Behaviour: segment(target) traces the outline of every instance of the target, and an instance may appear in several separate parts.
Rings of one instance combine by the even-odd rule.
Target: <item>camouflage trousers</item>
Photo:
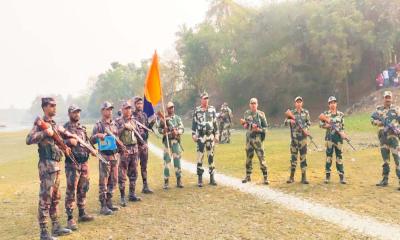
[[[61,198],[61,195],[59,187],[60,181],[60,172],[59,163],[55,161],[51,160],[47,160],[41,159],[38,164],[39,175],[40,183],[39,200],[38,207],[38,220],[40,225],[47,224],[49,215],[53,222],[57,221],[58,217],[58,205]]]
[[[306,171],[307,165],[306,157],[307,153],[307,138],[304,138],[300,139],[292,139],[291,142],[290,149],[291,157],[290,161],[291,165],[291,170],[293,173],[296,169],[297,165],[298,155],[300,155],[300,167],[303,173]]]
[[[245,147],[246,155],[246,176],[250,176],[252,172],[253,166],[252,160],[255,152],[259,160],[260,166],[260,168],[264,176],[268,175],[267,174],[267,166],[265,158],[265,153],[263,147],[263,140],[262,142],[260,136],[253,137],[247,136],[246,139],[246,149]]]
[[[140,163],[140,166],[141,174],[143,182],[147,182],[147,173],[148,155],[148,147],[147,143],[143,144],[138,144],[138,151]]]
[[[173,163],[175,171],[176,178],[177,178],[181,177],[182,173],[181,168],[181,154],[182,150],[179,143],[177,139],[172,139],[168,142],[171,144],[169,144],[173,160]],[[164,158],[163,156],[164,164],[164,179],[168,179],[170,175],[169,168],[170,162],[171,164],[171,159],[167,144],[165,139],[164,146]]]
[[[109,164],[109,165],[104,164],[103,162],[99,161],[99,199],[100,203],[104,203],[108,200],[112,198],[114,189],[117,183],[118,179],[118,157],[119,159],[118,154],[115,154],[117,158],[116,158],[112,160],[108,160]]]
[[[197,175],[201,175],[204,173],[203,162],[205,151],[207,151],[208,157],[209,174],[214,174],[215,170],[214,159],[214,149],[215,145],[214,138],[215,138],[214,134],[207,135],[199,136],[198,135],[197,146]]]
[[[77,201],[77,205],[79,209],[85,209],[86,201],[86,194],[89,189],[89,169],[88,162],[80,163],[78,169],[76,167],[73,163],[65,162],[65,169],[67,184],[66,191],[65,204],[65,208],[67,212],[71,212],[74,208],[75,198]]]
[[[331,173],[331,170],[333,155],[335,152],[336,158],[336,168],[339,175],[344,175],[344,167],[342,159],[342,155],[343,139],[333,141],[331,140],[326,140],[326,160],[325,169],[326,173]]]
[[[389,175],[390,169],[389,163],[390,159],[390,153],[391,151],[396,167],[396,174],[399,179],[400,179],[400,170],[399,159],[400,161],[398,150],[399,152],[399,141],[398,137],[393,135],[387,136],[385,136],[382,132],[379,136],[380,144],[380,149],[382,158],[384,163],[383,162],[382,169],[383,167],[382,174],[385,178]]]
[[[230,131],[231,125],[230,123],[222,122],[221,121],[219,128],[219,139],[221,144],[226,143],[230,143],[230,139],[231,133]]]
[[[130,196],[135,195],[136,179],[137,181],[138,172],[137,168],[138,160],[138,148],[136,144],[131,146],[127,146],[128,151],[128,155],[124,156],[125,155],[121,155],[121,158],[118,169],[118,179],[119,189],[122,195],[125,191],[125,183],[128,176],[129,180],[129,192]]]

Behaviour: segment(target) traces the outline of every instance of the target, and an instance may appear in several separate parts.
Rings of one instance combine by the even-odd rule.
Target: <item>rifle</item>
[[[303,125],[302,124],[300,119],[296,119],[296,118],[292,112],[288,109],[285,113],[286,117],[295,121],[295,124],[299,127],[303,134],[307,137],[309,137],[311,143],[318,149],[318,147],[316,143],[314,141],[312,136],[305,130]]]
[[[46,130],[50,128],[52,129],[54,133],[52,137],[51,137],[55,142],[56,145],[62,150],[65,155],[65,156],[69,157],[75,166],[77,167],[79,166],[77,161],[72,153],[70,148],[65,144],[61,136],[57,130],[56,130],[52,124],[47,123],[42,119],[39,117],[37,117],[35,121],[35,123],[42,131]]]
[[[125,146],[119,138],[115,136],[116,135],[112,133],[112,131],[107,128],[104,128],[106,134],[110,135],[110,136],[114,137],[117,143],[121,148],[124,153],[128,152],[127,151],[126,147]]]
[[[135,124],[139,125],[139,126],[148,131],[153,133],[157,138],[160,138],[156,133],[154,130],[154,129],[146,127],[145,125],[133,118],[132,118],[135,122]],[[142,139],[141,139],[142,141],[144,140]]]
[[[251,130],[253,130],[253,125],[257,125],[255,126],[259,129],[262,129],[262,126],[257,122],[253,120],[245,119],[240,119],[240,124],[244,126],[244,128],[247,123],[248,128]],[[261,141],[264,141],[265,139],[265,132],[253,132],[251,133],[254,137],[257,133],[259,133],[261,137]]]
[[[158,117],[163,121],[164,121],[166,126],[164,126],[165,134],[171,134],[171,136],[177,139],[178,143],[182,150],[183,152],[184,150],[181,143],[181,139],[179,134],[175,135],[174,132],[178,130],[177,129],[173,127],[169,124],[169,119],[166,118],[162,112],[158,111],[157,114]]]
[[[375,111],[372,115],[372,119],[380,121],[383,124],[384,128],[384,132],[385,134],[390,130],[395,134],[398,136],[400,135],[400,129],[393,124],[391,122],[389,118],[386,118],[386,119],[382,116],[381,116],[376,112]]]
[[[351,140],[346,136],[345,136],[344,132],[339,130],[337,125],[336,124],[332,122],[330,118],[323,114],[320,114],[319,119],[320,120],[330,125],[330,128],[339,134],[340,137],[345,140],[354,151],[356,151],[355,147],[351,144]]]
[[[89,150],[91,154],[95,155],[100,161],[107,165],[109,165],[109,163],[102,155],[98,153],[94,147],[86,142],[81,138],[75,134],[75,135],[69,132],[67,133],[71,136],[70,137],[74,138],[84,147],[88,150]]]

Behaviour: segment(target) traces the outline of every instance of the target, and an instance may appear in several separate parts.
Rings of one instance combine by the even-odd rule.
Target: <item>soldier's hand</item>
[[[219,143],[219,136],[217,133],[214,138],[214,142],[217,143]]]
[[[290,121],[291,125],[295,125],[296,123],[297,122],[293,119],[290,119]]]
[[[379,126],[383,126],[383,123],[379,120],[375,120],[373,121],[375,125]]]
[[[90,152],[93,157],[96,157],[96,154],[98,154],[98,150],[96,149],[95,148],[93,152]]]
[[[78,144],[78,141],[76,139],[72,138],[68,140],[70,145],[75,146],[79,145]]]
[[[50,137],[52,137],[54,134],[54,132],[52,128],[46,128],[48,129],[44,130],[45,134]]]
[[[68,156],[72,154],[72,152],[71,148],[67,147],[65,150],[66,155],[68,155]]]
[[[102,139],[100,140],[104,140],[104,139],[106,135],[107,134],[98,133],[97,132],[96,137]]]
[[[193,134],[195,135],[192,135],[192,138],[195,143],[196,141],[197,143],[198,139],[197,135]]]
[[[124,127],[125,129],[129,130],[133,130],[133,128],[134,128],[132,124],[126,123],[125,122]]]

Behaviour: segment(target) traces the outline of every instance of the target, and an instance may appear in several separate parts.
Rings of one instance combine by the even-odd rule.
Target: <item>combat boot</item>
[[[52,225],[52,235],[57,236],[61,236],[68,235],[72,233],[72,230],[65,228],[64,228],[57,222],[53,222]]]
[[[78,221],[82,222],[86,222],[93,221],[94,219],[94,217],[90,215],[85,212],[85,209],[79,209],[79,216]]]
[[[181,177],[177,177],[177,188],[184,188],[184,186],[183,186]]]
[[[120,190],[120,204],[122,207],[126,207],[127,203],[126,204],[125,192],[124,190]]]
[[[149,187],[147,181],[143,181],[143,186],[142,193],[147,194],[152,194],[153,192]]]
[[[44,225],[41,224],[40,229],[40,240],[57,240],[57,238],[51,236],[51,235],[48,230],[46,225],[42,224]]]
[[[330,173],[326,173],[326,177],[324,183],[327,184],[330,182]]]
[[[295,170],[291,169],[290,176],[288,180],[287,181],[288,184],[295,182],[294,181]]]
[[[202,175],[198,175],[198,187],[203,187]]]
[[[167,178],[165,178],[164,181],[163,189],[166,190],[169,188],[169,179]]]
[[[384,187],[388,185],[388,177],[386,176],[384,176],[382,180],[378,183],[377,182],[376,186]]]
[[[251,182],[251,178],[250,175],[246,175],[246,177],[242,180],[242,184],[243,183]]]
[[[103,200],[101,204],[101,207],[100,214],[105,215],[112,215],[113,213],[113,211],[108,208],[106,202],[105,204],[105,200]]]
[[[269,185],[268,175],[266,173],[263,178],[263,184],[268,185]]]
[[[306,177],[306,172],[304,172],[306,171],[302,172],[302,176],[301,181],[302,184],[309,184],[309,183]]]
[[[347,184],[346,180],[344,178],[344,174],[339,174],[340,182],[342,184]]]
[[[112,200],[111,198],[108,198],[106,202],[107,208],[114,212],[114,211],[118,211],[119,209],[119,207],[113,205]]]
[[[78,227],[74,219],[73,218],[67,221],[67,229],[69,229],[73,231],[79,230],[78,229]]]
[[[214,174],[210,174],[210,183],[209,184],[213,186],[217,186],[217,184],[215,180]]]

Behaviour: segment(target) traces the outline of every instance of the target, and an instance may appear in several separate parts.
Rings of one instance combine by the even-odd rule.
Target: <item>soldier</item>
[[[196,107],[193,115],[192,128],[192,137],[193,141],[197,143],[197,155],[198,153],[197,162],[198,188],[203,186],[202,176],[204,171],[203,165],[202,167],[205,150],[207,150],[208,154],[208,159],[210,179],[210,185],[216,186],[217,184],[214,177],[215,170],[214,159],[214,151],[215,143],[218,143],[219,138],[219,134],[217,122],[216,111],[214,107],[209,105],[209,98],[208,93],[205,92],[201,94],[201,106]]]
[[[302,175],[301,183],[305,184],[309,184],[306,177],[306,172],[307,164],[306,160],[307,148],[307,136],[308,130],[311,124],[310,117],[308,110],[303,108],[303,100],[301,96],[295,98],[295,109],[288,109],[289,114],[293,115],[295,119],[289,117],[285,119],[285,126],[290,125],[291,138],[290,151],[291,155],[290,164],[291,162],[290,172],[290,176],[286,183],[293,183],[297,164],[298,153],[300,156],[300,164]]]
[[[380,144],[381,155],[383,159],[382,172],[383,179],[376,185],[384,187],[388,185],[388,180],[390,169],[389,163],[390,159],[390,152],[391,152],[396,165],[396,174],[399,179],[400,184],[400,174],[399,155],[398,151],[399,143],[399,130],[398,125],[400,116],[398,107],[392,104],[392,92],[388,91],[384,91],[384,104],[377,107],[376,111],[372,115],[371,120],[372,124],[379,127],[378,136]],[[400,190],[400,187],[397,189]]]
[[[143,182],[143,186],[142,193],[147,194],[151,194],[154,192],[149,188],[147,175],[148,153],[148,146],[147,142],[149,133],[145,128],[138,124],[138,131],[140,135],[143,140],[138,139],[138,147],[140,163],[142,180]],[[147,114],[143,110],[144,105],[142,98],[138,96],[134,98],[135,110],[133,114],[134,119],[149,129],[151,129],[154,123],[154,121],[149,122]]]
[[[113,191],[118,180],[118,166],[119,156],[116,140],[114,136],[118,134],[118,130],[116,125],[112,118],[113,105],[109,102],[105,101],[101,106],[101,111],[102,119],[95,123],[90,141],[94,144],[96,141],[99,145],[99,153],[108,161],[108,165],[100,161],[99,162],[99,199],[101,206],[100,214],[105,215],[109,215],[113,214],[113,211],[117,211],[120,209],[112,204]],[[108,145],[102,149],[101,144]],[[118,146],[121,148],[124,146]]]
[[[171,102],[167,102],[167,110],[168,114],[165,119],[161,119],[158,128],[159,133],[164,135],[162,141],[164,145],[164,189],[168,189],[169,185],[169,164],[171,163],[171,159],[170,154],[172,154],[174,168],[177,181],[177,188],[184,188],[181,178],[182,173],[181,168],[181,154],[182,150],[180,141],[181,141],[180,137],[184,131],[184,127],[181,118],[175,114],[174,104]],[[167,139],[166,135],[168,135],[169,145],[167,143]]]
[[[225,101],[221,107],[220,113],[218,114],[219,130],[219,141],[221,144],[224,143],[230,143],[230,137],[231,135],[230,130],[232,123],[233,116],[232,114],[232,110],[229,108],[227,103]]]
[[[47,220],[50,215],[52,223],[52,234],[55,236],[67,235],[73,232],[69,229],[64,228],[59,224],[58,217],[58,206],[61,196],[59,187],[60,181],[60,168],[59,163],[62,157],[62,152],[53,139],[53,135],[58,133],[65,137],[65,129],[57,125],[53,118],[56,113],[56,103],[54,98],[42,98],[41,106],[44,113],[43,121],[53,127],[42,130],[38,125],[36,121],[32,129],[29,133],[26,139],[26,145],[38,144],[39,160],[38,166],[40,182],[40,186],[38,210],[38,219],[40,227],[40,239],[47,240],[56,239],[47,231]],[[67,147],[66,152],[71,155],[71,149]]]
[[[344,168],[342,159],[342,155],[343,139],[347,138],[344,132],[344,113],[337,110],[337,101],[335,97],[331,96],[328,100],[329,109],[322,114],[329,118],[330,122],[320,120],[320,127],[326,129],[325,142],[326,140],[326,163],[325,167],[326,173],[326,178],[324,182],[327,184],[330,182],[331,172],[331,168],[333,155],[334,151],[336,155],[336,168],[338,172],[341,184],[346,184],[344,177]]]
[[[128,101],[123,103],[122,108],[122,117],[118,118],[116,122],[118,129],[118,135],[120,139],[125,146],[128,152],[128,155],[122,155],[119,167],[118,181],[121,198],[121,206],[126,207],[125,189],[126,175],[129,179],[129,201],[140,201],[142,198],[136,196],[135,191],[137,177],[138,173],[137,169],[138,159],[138,153],[137,138],[135,135],[135,130],[137,127],[133,119],[132,115],[132,111],[130,103]]]
[[[244,113],[244,119],[240,120],[244,128],[247,129],[246,136],[246,177],[242,181],[242,183],[246,183],[251,181],[252,165],[252,160],[255,152],[258,158],[260,163],[260,167],[263,175],[263,183],[267,185],[269,184],[267,167],[266,163],[263,143],[265,139],[266,130],[268,125],[267,124],[265,113],[259,110],[258,109],[258,100],[255,98],[251,98],[249,106],[251,108]]]
[[[86,194],[89,188],[89,166],[88,162],[89,154],[89,150],[80,145],[75,138],[68,138],[66,141],[67,145],[71,148],[73,154],[79,165],[77,167],[67,155],[65,162],[65,168],[67,184],[66,192],[65,205],[66,212],[67,214],[68,228],[74,231],[78,229],[77,225],[73,217],[73,212],[75,200],[75,195],[77,199],[77,205],[79,209],[79,221],[85,222],[86,221],[92,221],[94,218],[85,212],[86,200]],[[87,136],[86,127],[79,122],[81,109],[76,105],[71,105],[68,109],[68,113],[70,120],[63,127],[69,132],[76,135],[85,141],[89,140]]]

